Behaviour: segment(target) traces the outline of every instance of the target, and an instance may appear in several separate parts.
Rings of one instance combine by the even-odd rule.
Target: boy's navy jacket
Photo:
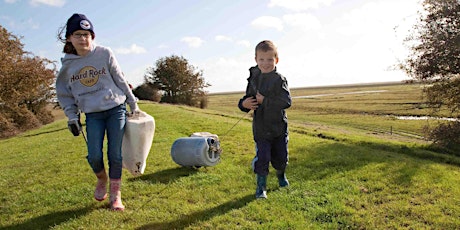
[[[272,139],[288,133],[287,120],[285,109],[289,108],[292,102],[286,78],[280,74],[275,70],[269,73],[261,73],[260,69],[256,66],[249,69],[250,73],[245,95],[239,101],[238,106],[241,111],[249,113],[250,109],[244,108],[242,104],[245,99],[251,97],[256,98],[257,91],[265,97],[263,101],[254,112],[253,123],[253,131],[254,139]]]

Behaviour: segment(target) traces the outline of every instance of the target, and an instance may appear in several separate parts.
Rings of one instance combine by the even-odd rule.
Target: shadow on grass
[[[30,137],[39,136],[41,135],[54,133],[65,130],[68,130],[68,128],[66,127],[62,128],[56,129],[45,131],[25,135],[22,137]],[[84,122],[82,125],[83,130],[85,130],[86,125]]]
[[[188,215],[181,215],[179,219],[173,221],[160,223],[151,223],[140,227],[135,229],[141,230],[160,229],[183,229],[195,223],[205,221],[217,216],[222,215],[230,211],[235,209],[239,209],[247,205],[247,204],[255,199],[254,195],[250,194],[243,197],[239,199],[230,201],[222,204],[213,208],[192,213]]]
[[[295,177],[300,180],[313,181],[318,181],[329,178],[344,175],[348,172],[358,170],[372,163],[376,167],[377,173],[384,177],[391,177],[394,184],[405,186],[410,185],[413,177],[419,170],[423,170],[426,166],[434,163],[460,166],[460,158],[452,156],[429,151],[417,147],[413,148],[398,144],[385,144],[366,142],[350,143],[338,141],[331,141],[331,142],[310,146],[302,146],[291,150],[289,171],[296,173]],[[358,175],[357,177],[364,181],[375,178],[365,175]],[[375,165],[392,165],[395,167],[379,167]]]
[[[440,170],[432,165],[444,164],[457,165],[460,158],[446,156],[417,147],[410,147],[399,144],[388,144],[365,142],[324,141],[308,145],[301,145],[290,149],[290,163],[287,171],[291,184],[299,183],[292,188],[302,190],[301,197],[307,197],[319,207],[326,206],[323,211],[315,213],[309,217],[311,222],[317,223],[318,225],[331,224],[338,226],[337,229],[348,228],[357,229],[373,227],[368,223],[373,223],[376,229],[389,227],[382,222],[374,222],[380,219],[384,220],[388,217],[381,213],[375,215],[366,212],[367,207],[378,208],[382,207],[387,208],[393,213],[400,212],[408,218],[416,218],[420,223],[426,221],[422,228],[431,228],[436,225],[427,225],[433,220],[429,213],[441,207],[435,205],[431,206],[431,198],[420,198],[422,203],[429,202],[426,216],[419,210],[411,213],[411,209],[406,213],[402,210],[406,207],[393,204],[387,206],[384,202],[391,200],[396,196],[408,203],[412,203],[414,198],[419,200],[419,191],[433,184],[433,193],[442,194],[442,190],[450,186],[444,181],[449,170]],[[339,198],[347,208],[343,210],[334,208],[331,201],[339,202],[328,196],[341,196],[343,190],[347,194],[351,192],[351,197]],[[365,213],[377,218],[367,223],[360,220],[356,221],[351,217],[360,213]],[[354,192],[359,192],[366,201],[359,201],[352,198]],[[450,224],[455,223],[449,214],[441,214]],[[454,196],[449,191],[443,198]],[[392,220],[397,224],[404,224],[399,220]],[[303,185],[318,186],[314,189]],[[408,224],[409,228],[415,227]],[[372,202],[366,204],[367,200]],[[345,211],[349,208],[351,212]]]
[[[411,157],[426,160],[432,161],[438,163],[450,164],[451,165],[460,166],[460,158],[454,155],[439,152],[428,149],[428,147],[418,147],[412,148],[405,145],[400,145],[384,144],[369,142],[363,142],[358,145],[361,146],[365,146],[373,149],[397,153],[405,155]]]
[[[92,206],[88,206],[83,208],[74,210],[75,209],[55,212],[34,218],[22,223],[10,226],[0,227],[0,229],[19,230],[31,229],[35,230],[42,229],[49,229],[60,224],[72,219],[76,219],[81,216],[83,216],[90,212],[93,208]]]
[[[59,132],[63,130],[67,130],[67,128],[59,128],[61,129],[57,129],[46,131],[30,134],[25,135],[22,137],[31,137],[43,135],[48,134]]]
[[[300,161],[309,164],[301,166],[307,169],[305,176],[312,179],[320,179],[338,172],[349,171],[366,165],[370,163],[380,163],[385,162],[389,163],[395,161],[399,154],[412,158],[434,163],[447,164],[456,166],[460,166],[460,158],[452,155],[440,153],[428,150],[423,146],[411,147],[404,144],[378,143],[370,141],[352,142],[348,142],[346,139],[342,140],[336,137],[319,134],[316,136],[321,139],[332,140],[329,143],[306,147],[305,146],[298,149],[291,149],[291,152],[299,152],[297,153],[308,152],[315,153],[307,159],[301,159]],[[299,157],[294,155],[290,160],[294,160]],[[296,164],[292,162],[294,168]],[[310,167],[312,170],[308,170]]]
[[[329,143],[317,145],[309,146],[308,147],[302,146],[294,149],[290,149],[290,162],[288,168],[288,172],[295,172],[298,179],[307,180],[320,180],[342,173],[358,169],[372,162],[381,162],[386,160],[379,156],[375,156],[370,152],[368,148],[361,148],[353,145],[349,145],[334,141]]]
[[[181,167],[176,167],[178,168],[173,168],[165,170],[150,174],[143,175],[139,177],[127,179],[130,181],[142,180],[151,182],[152,183],[157,183],[168,184],[182,177],[187,177],[194,174],[198,172],[197,170],[193,168]]]

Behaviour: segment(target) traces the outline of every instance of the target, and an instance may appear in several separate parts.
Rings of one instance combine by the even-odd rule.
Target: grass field
[[[421,127],[431,121],[402,121],[387,115],[423,115],[427,112],[420,97],[420,87],[412,85],[383,85],[340,88],[292,89],[293,97],[324,94],[334,95],[293,99],[293,106],[288,111],[290,122],[290,161],[287,174],[292,186],[279,189],[273,172],[268,176],[268,200],[254,200],[255,181],[249,165],[254,155],[250,118],[237,110],[236,104],[242,93],[211,95],[208,110],[144,102],[139,107],[156,118],[156,132],[144,175],[135,177],[124,171],[122,193],[126,211],[121,213],[110,211],[106,202],[99,203],[92,198],[95,179],[85,159],[86,153],[83,137],[73,137],[66,128],[66,120],[62,119],[38,129],[30,131],[13,138],[0,140],[0,166],[2,173],[0,181],[0,229],[460,229],[460,158],[427,150],[427,142],[421,138]],[[217,166],[197,169],[184,168],[174,163],[170,156],[171,146],[175,139],[204,130],[219,135],[223,151],[221,161]],[[381,90],[377,93],[343,94],[349,92]],[[394,133],[389,132],[391,125]]]

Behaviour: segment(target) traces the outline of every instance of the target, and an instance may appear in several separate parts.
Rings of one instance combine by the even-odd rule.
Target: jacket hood
[[[253,76],[257,76],[261,74],[261,70],[259,69],[257,65],[255,66],[254,66],[249,69],[250,73],[250,77]],[[276,65],[274,69],[272,72],[269,73],[276,72],[277,70]]]
[[[252,76],[256,76],[260,74],[261,72],[262,71],[258,68],[257,64],[256,66],[254,66],[249,69],[250,73],[250,77]]]

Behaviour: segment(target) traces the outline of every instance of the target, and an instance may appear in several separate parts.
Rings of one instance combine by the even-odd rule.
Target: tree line
[[[23,50],[24,45],[20,42],[20,38],[10,33],[0,25],[0,137],[7,137],[15,135],[25,130],[35,128],[53,121],[53,117],[48,106],[54,95],[54,83],[56,71],[56,67],[50,68],[48,67],[54,63],[47,59],[37,57],[30,53]]]
[[[56,62],[36,56],[25,50],[20,38],[12,34],[0,25],[0,138],[11,137],[21,132],[53,122],[54,118],[51,112],[57,104],[54,87],[57,74]],[[203,72],[192,65],[183,57],[174,55],[157,60],[155,67],[148,68],[144,77],[144,83],[132,90],[138,99],[175,104],[182,104],[204,108],[208,105],[205,88],[210,86],[203,77]]]

